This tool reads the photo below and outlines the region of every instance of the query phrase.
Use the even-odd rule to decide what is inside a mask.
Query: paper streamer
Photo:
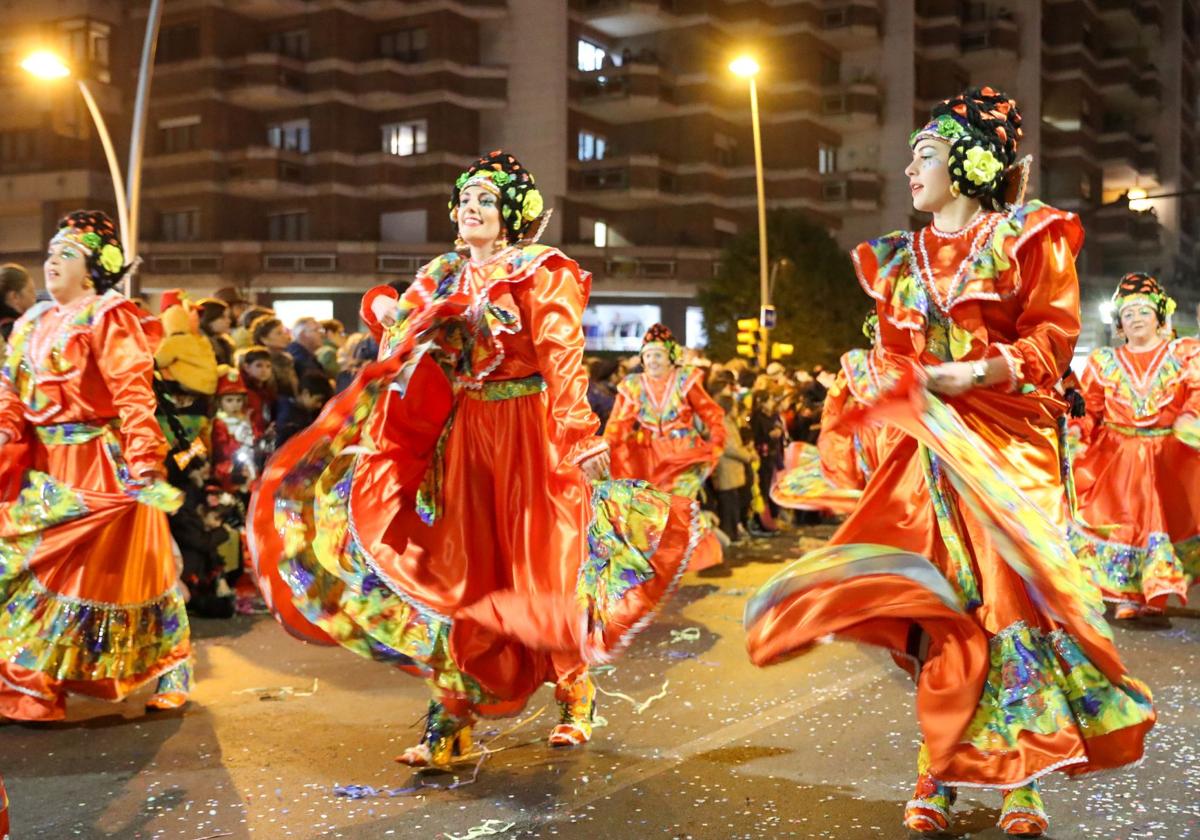
[[[627,701],[633,705],[635,714],[641,714],[651,705],[658,700],[662,699],[667,696],[667,692],[669,685],[669,679],[664,681],[661,690],[656,694],[649,697],[643,701],[639,701],[629,695],[619,692],[611,692],[604,689],[598,685],[596,687],[598,691],[606,696]]]

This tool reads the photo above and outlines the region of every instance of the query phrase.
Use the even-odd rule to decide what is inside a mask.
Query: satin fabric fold
[[[0,428],[14,436],[21,455],[3,465],[5,496],[0,511],[0,714],[19,719],[59,720],[65,713],[64,694],[75,691],[114,701],[189,659],[189,630],[166,515],[180,505],[181,493],[155,478],[166,444],[154,419],[153,362],[136,308],[114,292],[102,296],[88,295],[68,307],[41,304],[17,322],[0,379]]]
[[[623,633],[594,650],[594,629],[647,620],[689,561],[693,523],[673,514],[672,498],[636,481],[589,485],[576,463],[595,447],[598,422],[587,405],[580,324],[588,280],[575,264],[553,249],[532,248],[481,267],[450,255],[428,266],[401,301],[399,323],[381,333],[381,360],[366,366],[352,386],[328,404],[316,422],[287,443],[270,461],[251,503],[253,560],[261,588],[278,620],[306,641],[333,643],[430,679],[439,698],[465,702],[482,714],[512,714],[540,684],[574,674],[627,637]],[[596,559],[626,587],[610,605],[594,610],[597,587],[581,587],[583,569]],[[643,529],[634,534],[602,529],[597,504],[616,495],[620,512],[641,508]],[[385,294],[372,291],[363,304]]]
[[[1071,424],[1082,451],[1074,462],[1078,505],[1077,526],[1072,539],[1077,554],[1090,569],[1106,600],[1163,607],[1172,595],[1186,604],[1188,591],[1200,569],[1200,453],[1174,430],[1200,415],[1200,343],[1193,338],[1164,342],[1143,352],[1132,352],[1128,347],[1096,349],[1090,357],[1080,384],[1088,413]]]

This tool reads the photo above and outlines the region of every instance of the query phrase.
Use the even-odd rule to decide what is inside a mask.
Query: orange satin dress
[[[1134,352],[1127,346],[1097,348],[1090,357],[1080,384],[1088,414],[1073,424],[1086,450],[1074,461],[1079,523],[1072,542],[1080,559],[1089,566],[1106,600],[1161,608],[1172,594],[1186,604],[1188,589],[1200,568],[1200,453],[1174,427],[1194,427],[1200,414],[1200,340],[1186,338],[1161,342],[1149,350]]]
[[[1032,201],[1007,214],[983,213],[958,237],[931,230],[892,234],[859,246],[852,254],[861,284],[877,304],[880,321],[881,388],[866,397],[882,408],[865,419],[896,417],[908,433],[887,450],[856,508],[823,549],[792,564],[753,596],[745,614],[750,656],[759,666],[786,660],[829,634],[886,648],[917,680],[917,713],[935,777],[950,785],[1015,788],[1056,769],[1074,774],[1127,765],[1138,760],[1154,717],[1147,688],[1126,675],[1091,590],[1066,545],[1067,509],[1060,473],[1057,420],[1065,407],[1053,389],[1070,360],[1079,330],[1079,292],[1073,260],[1083,241],[1077,217]],[[1011,381],[937,401],[911,386],[922,366],[997,357],[1007,361]],[[940,428],[908,420],[914,415],[939,418]]]
[[[374,299],[397,294],[383,286],[365,296],[361,316],[382,339],[380,357],[326,407],[317,421],[275,454],[252,501],[252,548],[260,586],[279,621],[309,642],[334,643],[430,680],[437,699],[457,714],[511,714],[543,683],[573,680],[592,661],[605,661],[629,643],[679,581],[698,540],[694,503],[630,482],[589,483],[578,464],[608,449],[587,399],[582,318],[591,278],[557,250],[533,245],[479,265],[449,254],[426,267],[400,301],[401,321],[385,332],[371,311]],[[591,538],[603,542],[603,571],[589,563]],[[631,502],[639,514],[628,520],[624,502]]]
[[[771,489],[771,498],[782,507],[803,510],[814,510],[836,515],[850,513],[856,507],[868,480],[882,462],[887,450],[902,436],[895,428],[872,422],[853,429],[845,420],[846,416],[860,411],[877,385],[877,361],[873,351],[853,350],[843,355],[839,371],[824,400],[817,444],[795,443],[789,446],[785,468],[776,478]]]
[[[190,650],[188,624],[165,512],[177,510],[182,494],[158,480],[167,446],[155,418],[156,401],[152,389],[153,359],[135,307],[114,291],[101,296],[89,295],[63,307],[44,302],[28,312],[16,325],[0,380],[0,429],[14,442],[4,449],[3,472],[10,492],[0,504],[0,716],[51,721],[65,715],[65,693],[75,691],[114,701],[178,666],[186,668]]]
[[[678,367],[657,381],[643,373],[629,375],[618,387],[617,396],[603,435],[610,445],[612,476],[618,479],[638,479],[648,481],[662,491],[696,499],[720,457],[725,441],[724,413],[704,389],[704,372],[691,367]],[[722,560],[721,545],[710,531],[703,539],[690,565],[694,571],[718,565]]]

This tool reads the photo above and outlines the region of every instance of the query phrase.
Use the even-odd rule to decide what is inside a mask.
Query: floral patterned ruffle
[[[977,712],[961,739],[986,755],[994,755],[1017,750],[1021,734],[1052,735],[1065,729],[1076,729],[1084,742],[1153,720],[1150,689],[1128,675],[1119,686],[1112,683],[1089,660],[1070,635],[1059,629],[1046,634],[1019,621],[1006,628],[990,640],[990,668]]]
[[[1151,600],[1175,594],[1184,602],[1192,582],[1200,573],[1200,535],[1174,544],[1166,533],[1158,532],[1151,533],[1145,546],[1141,547],[1108,541],[1091,535],[1077,527],[1072,527],[1070,535],[1073,550],[1107,600],[1143,604]]]

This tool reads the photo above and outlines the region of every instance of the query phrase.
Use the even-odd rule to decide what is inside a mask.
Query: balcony
[[[840,50],[862,47],[864,43],[872,42],[878,39],[881,20],[878,4],[872,0],[849,0],[843,3],[823,9],[821,15],[821,39]]]
[[[648,34],[677,26],[683,22],[682,16],[703,14],[705,3],[701,0],[570,0],[570,7],[574,17],[592,27],[614,38],[625,38]]]
[[[841,131],[870,128],[878,125],[880,105],[879,85],[868,80],[826,87],[820,102],[821,121],[830,127]]]
[[[1094,0],[1095,5],[1101,17],[1115,29],[1123,31],[1135,30],[1141,25],[1138,6],[1130,0]]]
[[[1160,248],[1162,227],[1153,211],[1137,212],[1131,211],[1123,201],[1101,207],[1095,214],[1088,232],[1090,237],[1109,244],[1126,245],[1140,252],[1153,252]]]
[[[252,109],[270,109],[292,107],[303,103],[309,85],[303,63],[274,53],[254,53],[246,55],[243,65],[225,73],[222,81],[227,90],[227,100],[236,106]]]
[[[659,64],[634,61],[622,66],[595,71],[579,73],[573,84],[573,103],[578,110],[598,119],[618,123],[635,122],[663,116],[674,106],[676,93],[673,83],[665,77],[665,72]]]
[[[1010,16],[998,14],[983,20],[969,22],[964,25],[960,38],[960,48],[964,63],[970,66],[989,61],[1015,59],[1019,53],[1020,37],[1016,20]]]

